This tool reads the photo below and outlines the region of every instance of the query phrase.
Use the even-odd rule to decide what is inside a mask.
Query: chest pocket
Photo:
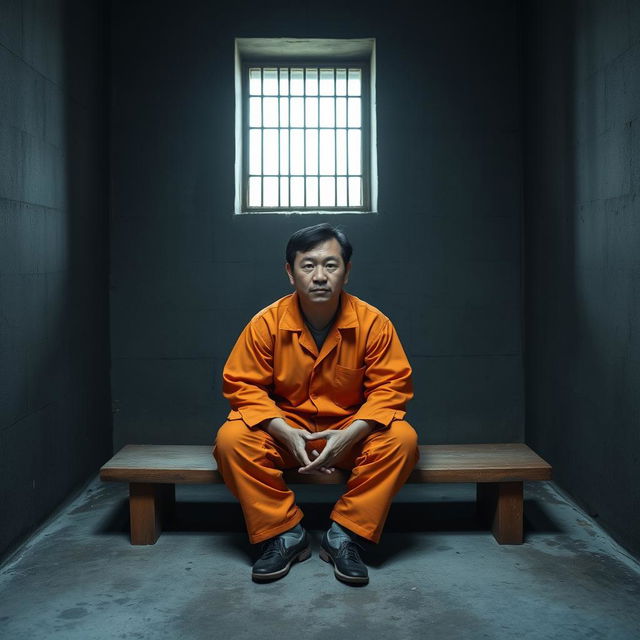
[[[354,369],[347,368],[340,365],[335,365],[335,378],[331,394],[333,401],[339,406],[343,408],[349,408],[357,405],[361,405],[364,401],[364,391],[363,384],[365,367]]]

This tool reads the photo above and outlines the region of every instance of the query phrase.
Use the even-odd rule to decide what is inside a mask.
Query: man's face
[[[286,269],[291,283],[302,300],[309,303],[327,303],[338,298],[344,285],[347,284],[351,263],[344,264],[342,257],[340,244],[334,237],[317,245],[305,253],[297,252],[295,257],[293,271],[287,262]]]

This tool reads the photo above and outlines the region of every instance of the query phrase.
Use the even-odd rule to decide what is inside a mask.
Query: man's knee
[[[213,450],[213,454],[216,460],[233,458],[243,455],[243,453],[251,449],[251,442],[257,439],[255,432],[251,431],[242,420],[231,420],[224,423],[218,430]]]
[[[403,420],[397,420],[390,423],[389,431],[390,443],[399,455],[408,458],[413,458],[417,456],[418,448],[418,436],[414,428],[407,422]]]

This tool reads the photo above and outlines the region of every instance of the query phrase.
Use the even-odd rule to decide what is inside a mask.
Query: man
[[[367,584],[369,573],[359,554],[363,539],[377,544],[393,497],[404,483],[418,459],[417,435],[404,419],[406,402],[412,397],[411,369],[391,321],[377,309],[342,290],[350,273],[352,248],[344,233],[326,223],[299,230],[290,237],[286,251],[286,271],[295,291],[259,312],[244,329],[228,358],[223,373],[223,392],[233,408],[219,430],[213,452],[226,485],[241,503],[251,543],[262,543],[261,554],[251,570],[254,581],[268,581],[287,575],[292,562],[305,560],[311,555],[308,536],[300,523],[303,515],[282,477],[282,469],[297,467],[300,473],[332,474],[337,467],[352,470],[347,487],[331,513],[332,524],[321,540],[320,557],[333,564],[335,576],[346,583]]]

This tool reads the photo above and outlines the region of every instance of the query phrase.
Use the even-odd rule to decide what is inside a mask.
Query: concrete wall
[[[111,450],[111,424],[109,390],[107,243],[108,235],[105,78],[105,26],[102,3],[1,0],[0,11],[0,555],[14,545],[102,463]]]
[[[112,143],[111,308],[115,447],[128,442],[211,443],[228,410],[219,384],[222,366],[240,330],[257,310],[290,291],[283,269],[285,241],[293,230],[319,221],[320,216],[234,216],[234,37],[377,37],[379,197],[379,216],[344,215],[330,219],[344,226],[355,247],[351,292],[382,308],[394,321],[414,367],[417,395],[408,414],[425,442],[514,441],[523,440],[523,380],[521,342],[521,144],[518,3],[510,1],[398,2],[331,1],[321,4],[266,1],[237,4],[187,0],[180,3],[114,0],[112,8]]]
[[[589,1],[577,2],[528,2],[524,18],[526,26],[526,143],[525,147],[526,257],[526,440],[555,466],[555,479],[626,546],[640,553],[640,364],[640,3],[633,1]]]

